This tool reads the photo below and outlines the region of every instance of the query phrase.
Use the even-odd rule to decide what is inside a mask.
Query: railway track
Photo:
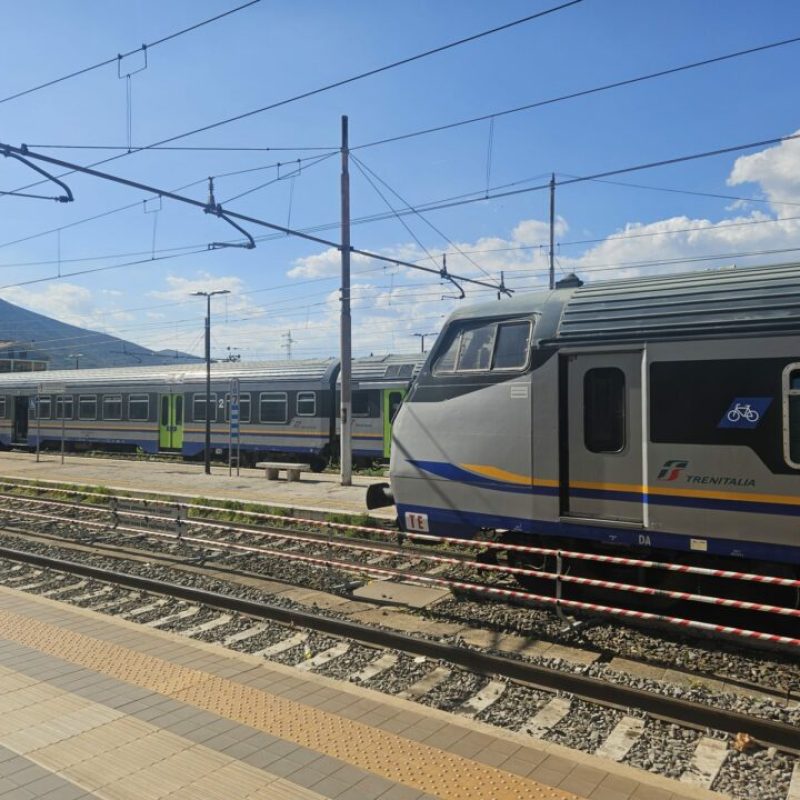
[[[749,644],[784,647],[791,653],[800,651],[800,640],[796,633],[800,619],[800,609],[795,601],[800,594],[800,580],[646,562],[620,557],[558,551],[558,574],[483,558],[474,552],[476,544],[455,540],[436,540],[437,550],[417,544],[433,537],[393,534],[399,544],[394,543],[387,529],[240,510],[234,513],[238,521],[213,522],[231,514],[230,508],[210,505],[148,500],[97,493],[71,491],[92,504],[36,499],[45,505],[47,517],[56,520],[55,507],[67,512],[63,522],[80,507],[84,524],[102,532],[110,528],[119,533],[183,543],[199,548],[226,550],[230,557],[256,555],[263,558],[288,556],[291,560],[339,571],[342,575],[355,573],[360,578],[408,581],[506,602],[524,602],[554,609],[561,618],[564,611],[593,616],[603,615],[628,622],[666,626],[719,637],[747,640]],[[757,587],[763,585],[791,594],[794,606],[715,597],[702,594],[582,577],[560,567],[562,555],[577,561],[594,560],[612,568],[627,562],[684,573],[692,571],[706,578],[732,577]],[[482,555],[550,554],[541,548],[485,542],[476,545],[487,549]],[[540,584],[553,578],[555,590],[542,592],[521,591],[514,581],[532,580]],[[652,601],[672,602],[685,616],[653,611]],[[734,609],[735,618],[760,627],[752,629],[719,618],[728,609]],[[601,591],[626,597],[615,605],[595,599]],[[16,484],[17,490],[37,490],[30,485]],[[8,492],[4,495],[10,503],[18,499]],[[98,516],[92,520],[84,516],[93,510]],[[35,512],[22,512],[30,519],[37,517]]]
[[[116,506],[117,526],[107,520],[86,536],[87,520],[65,517],[62,500],[57,513],[36,512],[5,509],[28,522],[34,519],[38,528],[58,526],[48,534],[41,531],[28,542],[39,541],[38,552],[9,547],[1,551],[0,576],[16,586],[159,627],[171,629],[385,691],[592,752],[747,797],[755,776],[770,771],[769,785],[778,787],[771,793],[758,792],[759,798],[785,799],[795,766],[800,712],[780,703],[761,716],[674,695],[663,688],[607,681],[607,675],[541,663],[417,635],[409,636],[388,628],[360,625],[335,613],[321,614],[287,601],[264,602],[261,590],[234,582],[223,591],[215,590],[224,572],[233,580],[237,570],[217,542],[201,546],[184,533],[160,552],[145,548],[147,541],[166,542],[152,530],[119,531],[126,510]],[[753,736],[756,751],[741,753],[728,748],[737,733]],[[154,572],[132,569],[131,554],[143,560],[164,565]],[[65,525],[84,531],[83,542],[61,541]],[[150,507],[147,512],[155,528],[176,520]],[[328,582],[341,578],[322,565],[309,565]],[[111,558],[110,551],[122,547],[106,537],[122,538],[128,551]],[[409,558],[408,550],[388,547],[386,557]],[[329,546],[330,531],[311,537],[317,545]],[[84,515],[109,514],[108,509],[82,508]],[[203,577],[201,563],[213,568],[213,578]],[[195,577],[187,585],[186,557]],[[74,553],[92,554],[87,564]],[[48,554],[55,544],[61,552]]]

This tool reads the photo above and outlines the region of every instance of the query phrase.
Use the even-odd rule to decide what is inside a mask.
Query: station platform
[[[243,654],[10,589],[0,587],[0,799],[13,800],[350,800],[626,800],[709,800],[720,795],[492,727],[410,702]]]
[[[352,486],[341,486],[339,474],[305,472],[297,482],[267,481],[263,469],[241,469],[239,475],[229,475],[227,467],[212,466],[212,475],[206,475],[201,462],[160,461],[87,457],[66,454],[63,465],[59,453],[43,452],[38,463],[32,453],[0,452],[0,477],[63,483],[99,485],[112,489],[166,493],[175,496],[195,497],[199,495],[209,500],[232,500],[261,503],[299,512],[361,514],[367,511],[365,502],[367,486],[387,479],[353,476]],[[390,508],[369,512],[372,517],[389,520],[394,518],[394,510]]]

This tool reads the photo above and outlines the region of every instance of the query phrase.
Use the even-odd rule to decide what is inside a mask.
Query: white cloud
[[[243,282],[239,277],[231,275],[227,276],[215,276],[205,272],[199,272],[195,278],[188,278],[171,275],[166,276],[165,281],[168,288],[161,290],[153,290],[149,292],[149,296],[160,299],[186,303],[196,292],[227,291],[235,298],[241,295]]]
[[[82,326],[93,316],[94,308],[93,293],[87,288],[64,282],[59,283],[49,283],[35,289],[27,287],[13,287],[3,290],[3,297],[9,302],[69,324]]]
[[[796,215],[797,211],[780,203],[800,203],[800,139],[793,139],[782,142],[778,145],[750,155],[739,157],[735,162],[727,183],[733,186],[745,183],[757,183],[773,205],[775,211],[778,216]]]
[[[335,248],[329,248],[320,253],[296,259],[287,273],[288,277],[293,278],[313,279],[318,278],[331,278],[338,277],[341,273],[341,255],[339,250]],[[351,254],[351,268],[373,262],[369,259],[359,254]]]

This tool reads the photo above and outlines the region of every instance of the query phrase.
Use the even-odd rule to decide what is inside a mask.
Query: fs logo
[[[683,471],[688,467],[688,460],[667,460],[663,465],[657,476],[657,480],[668,481],[674,481],[678,479]]]

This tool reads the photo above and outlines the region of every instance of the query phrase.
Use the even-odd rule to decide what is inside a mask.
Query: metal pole
[[[61,464],[64,465],[65,449],[65,421],[66,399],[66,394],[62,398],[61,430]]]
[[[211,473],[210,462],[211,418],[211,406],[210,395],[211,381],[210,331],[211,293],[207,294],[207,313],[205,323],[205,347],[206,369],[206,399],[204,463],[205,474],[210,475]]]
[[[341,350],[341,399],[340,422],[340,450],[341,484],[346,487],[352,484],[351,411],[351,322],[350,299],[350,208],[349,185],[348,117],[343,114],[341,121],[342,144],[341,151],[341,302],[341,324],[340,328]]]
[[[555,212],[555,177],[553,172],[549,185],[550,195],[550,220],[549,233],[550,237],[549,248],[549,287],[551,290],[555,288],[554,250],[554,234]]]
[[[36,460],[37,464],[40,460],[41,425],[41,403],[40,405],[41,390],[37,388],[36,403],[37,427]]]

